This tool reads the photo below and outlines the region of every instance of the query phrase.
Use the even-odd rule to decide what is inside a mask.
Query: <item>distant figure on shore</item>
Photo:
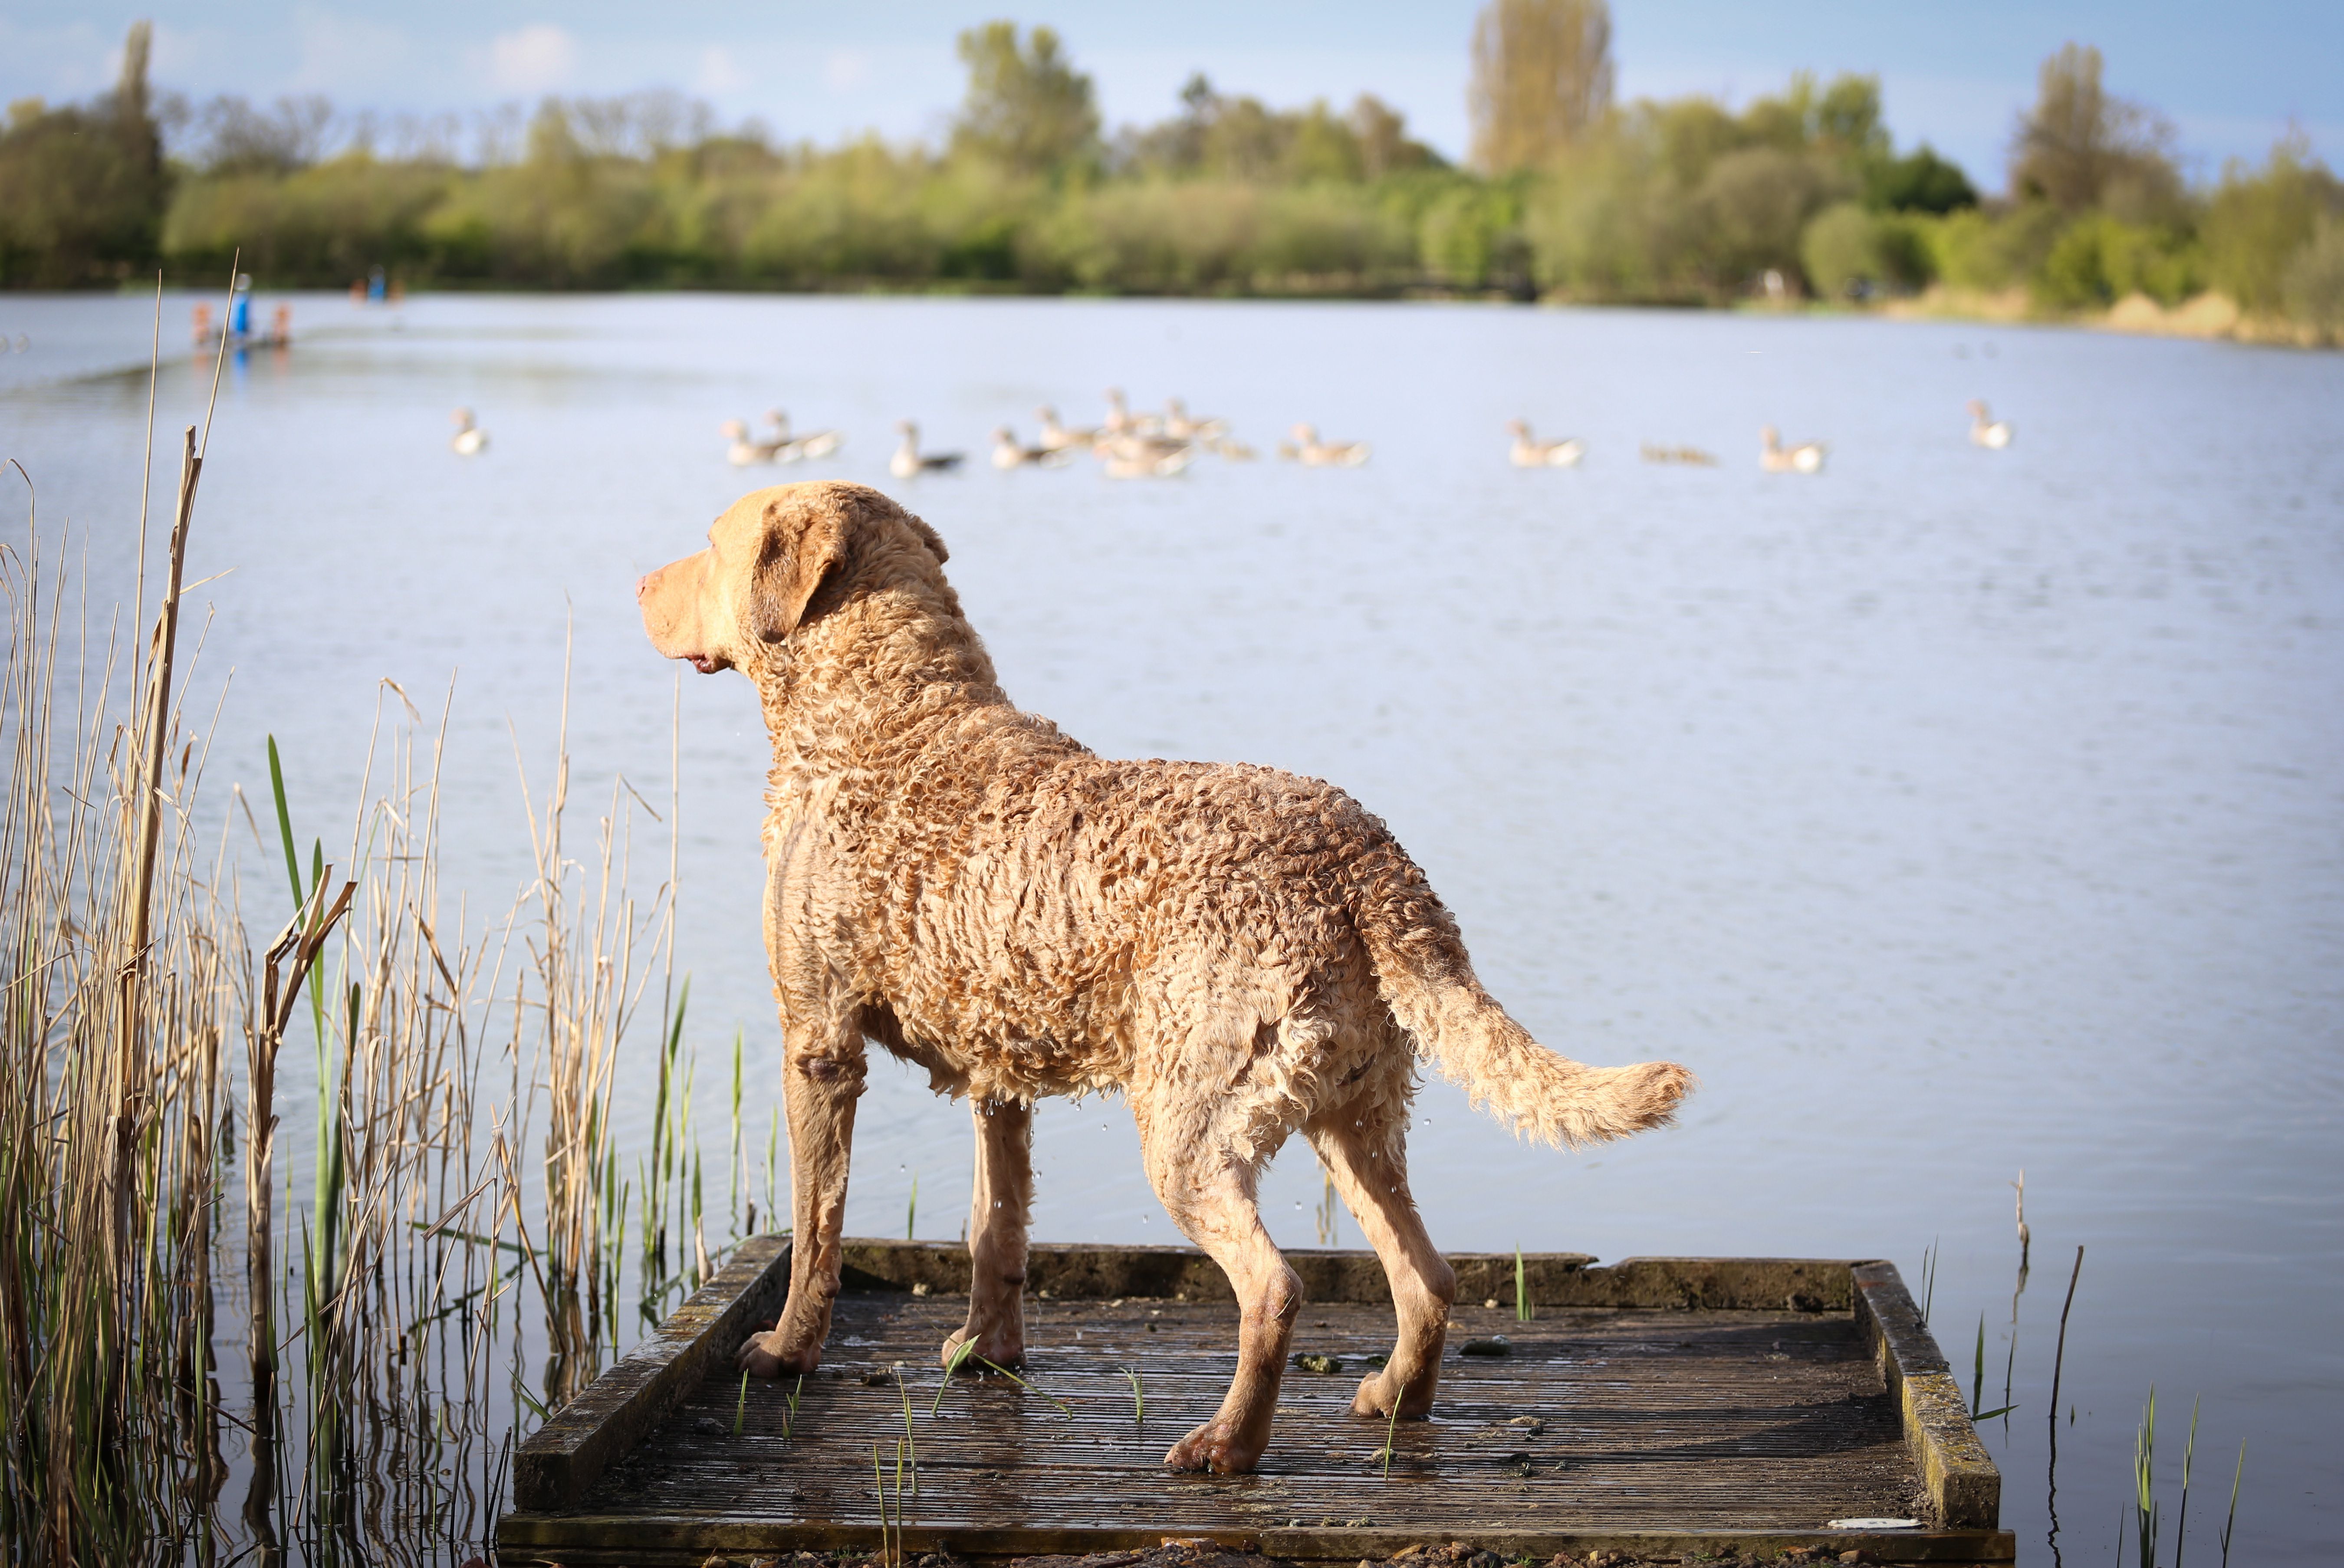
[[[2008,420],[1990,421],[1988,405],[1983,400],[1973,400],[1966,406],[1972,417],[1969,438],[1973,444],[1991,450],[2001,450],[2010,446],[2014,433],[2013,427]]]
[[[1280,444],[1279,456],[1310,466],[1361,466],[1368,460],[1370,450],[1369,443],[1328,441],[1321,439],[1313,424],[1298,423],[1291,429],[1291,442]]]
[[[289,346],[291,339],[291,309],[289,303],[280,302],[273,308],[268,342],[270,347],[282,348]]]
[[[488,444],[488,434],[477,425],[473,411],[468,408],[458,408],[451,417],[458,428],[450,441],[451,450],[459,455],[474,456],[483,451]]]
[[[898,420],[896,428],[902,438],[900,444],[890,459],[890,472],[898,479],[910,479],[924,473],[947,471],[957,468],[964,460],[964,454],[957,452],[922,454],[918,445],[918,427],[912,420]]]
[[[1541,441],[1536,440],[1527,420],[1517,419],[1510,421],[1506,427],[1514,438],[1510,451],[1510,460],[1514,466],[1526,468],[1556,467],[1575,467],[1584,454],[1584,442],[1575,438]]]
[[[209,345],[214,338],[211,305],[207,301],[199,301],[194,306],[192,313],[192,340],[198,348]]]
[[[1824,465],[1825,448],[1823,442],[1809,441],[1786,449],[1782,444],[1778,430],[1771,425],[1762,428],[1761,470],[1772,473],[1793,472],[1813,474],[1820,472]]]

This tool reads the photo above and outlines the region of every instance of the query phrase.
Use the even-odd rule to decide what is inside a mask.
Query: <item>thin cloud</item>
[[[541,22],[494,36],[488,46],[487,75],[490,85],[500,91],[527,94],[551,91],[569,84],[577,68],[581,49],[576,36],[562,26]]]
[[[299,90],[333,93],[378,88],[396,83],[409,62],[411,41],[400,28],[368,19],[305,9],[296,15],[295,29],[298,56],[288,86]]]
[[[750,75],[725,48],[712,46],[702,51],[693,82],[695,91],[711,96],[727,95],[748,86],[751,80]]]

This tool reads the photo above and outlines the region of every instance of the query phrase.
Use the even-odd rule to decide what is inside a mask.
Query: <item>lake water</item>
[[[1967,324],[1420,305],[721,298],[419,298],[393,313],[298,296],[295,349],[232,361],[222,387],[189,562],[208,691],[231,671],[207,789],[267,790],[263,736],[278,737],[302,833],[346,843],[382,677],[432,711],[451,693],[447,874],[500,909],[529,870],[515,746],[542,789],[570,653],[570,746],[587,820],[619,776],[665,812],[672,727],[681,724],[680,968],[689,969],[704,1106],[743,1029],[761,1144],[779,1057],[758,937],[761,728],[744,681],[682,675],[644,643],[631,588],[754,483],[823,474],[881,483],[935,524],[1011,695],[1106,754],[1253,760],[1335,780],[1385,817],[1458,914],[1487,985],[1543,1041],[1600,1065],[1670,1056],[1702,1077],[1679,1128],[1570,1158],[1513,1144],[1437,1079],[1423,1093],[1412,1158],[1431,1232],[1447,1248],[1893,1257],[1918,1294],[1933,1247],[1935,1324],[1966,1387],[1981,1320],[1993,1407],[2008,1363],[2016,1412],[1987,1426],[2024,1561],[2048,1563],[2045,1435],[2059,1421],[2061,1557],[2102,1563],[2114,1549],[2141,1405],[2157,1389],[2163,1493],[2177,1488],[2180,1411],[2202,1397],[2190,1559],[2208,1563],[2241,1438],[2238,1563],[2327,1563],[2339,1552],[2344,1233],[2344,357]],[[151,302],[0,296],[0,444],[38,484],[45,532],[71,519],[104,592],[128,592]],[[1088,424],[1107,385],[1226,417],[1265,457],[1148,483],[985,467],[986,433],[1046,401]],[[884,1065],[861,1110],[849,1231],[899,1232],[915,1176],[921,1235],[955,1235],[968,1196],[965,1112]],[[1091,1101],[1040,1116],[1036,1235],[1052,1239],[1170,1240],[1120,1107]],[[715,425],[774,406],[848,436],[836,459],[780,471],[729,468]],[[210,381],[185,348],[189,297],[167,299],[158,497]],[[1313,1245],[1316,1169],[1297,1146],[1265,1191],[1279,1239]],[[1376,444],[1364,469],[1308,471],[1269,453],[1293,420]],[[1501,425],[1515,415],[1590,446],[1577,471],[1513,470]],[[908,484],[884,476],[894,419],[973,463]],[[639,1148],[649,1116],[650,1030],[621,1063],[621,1142]],[[1762,475],[1757,431],[1830,441],[1821,477]],[[2057,1314],[2077,1245],[2084,1259],[2057,1412],[2046,1405]],[[1980,396],[2018,427],[2008,451],[1970,446],[1962,405]],[[2035,1270],[2017,1298],[2012,1182],[2024,1168]],[[479,460],[449,451],[449,411],[464,403],[491,435]],[[1715,451],[1715,469],[1643,463],[1644,441]],[[640,824],[637,883],[661,881],[666,849]],[[247,886],[277,887],[274,850],[248,860]]]

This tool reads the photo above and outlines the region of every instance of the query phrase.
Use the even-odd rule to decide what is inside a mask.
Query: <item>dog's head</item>
[[[685,659],[704,674],[728,668],[755,669],[798,628],[833,611],[855,594],[893,583],[918,583],[943,590],[944,541],[928,525],[875,490],[848,482],[823,481],[773,487],[747,494],[714,521],[708,548],[654,571],[639,582],[638,595],[648,636],[662,656]]]

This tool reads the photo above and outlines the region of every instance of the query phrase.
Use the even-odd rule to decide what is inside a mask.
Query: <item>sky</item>
[[[1093,76],[1108,126],[1163,118],[1190,72],[1204,70],[1217,87],[1287,106],[1372,92],[1405,112],[1413,133],[1454,159],[1467,148],[1465,92],[1475,0],[1381,4],[1187,0],[1170,7],[1095,7],[1043,0],[1014,7],[938,0],[842,5],[784,0],[728,10],[596,2],[561,6],[500,0],[409,0],[394,7],[236,0],[141,7],[103,0],[12,0],[0,17],[0,100],[82,98],[110,86],[127,25],[143,15],[156,22],[155,84],[196,100],[230,92],[264,103],[284,94],[324,94],[340,109],[416,114],[470,111],[553,95],[609,95],[664,86],[708,100],[726,123],[754,116],[783,139],[828,142],[872,128],[891,138],[937,137],[963,87],[953,41],[960,29],[996,16],[1057,27],[1077,66]],[[2212,179],[2228,157],[2258,160],[2293,123],[2332,164],[2344,162],[2344,4],[2236,0],[2228,8],[2154,3],[1899,5],[1857,0],[1614,0],[1614,56],[1621,97],[1706,92],[1735,105],[1779,87],[1794,69],[1877,73],[1900,147],[1925,140],[1963,164],[1984,188],[2001,188],[2010,129],[2044,56],[2071,38],[2103,49],[2110,90],[2157,107],[2177,125],[2191,177]]]

